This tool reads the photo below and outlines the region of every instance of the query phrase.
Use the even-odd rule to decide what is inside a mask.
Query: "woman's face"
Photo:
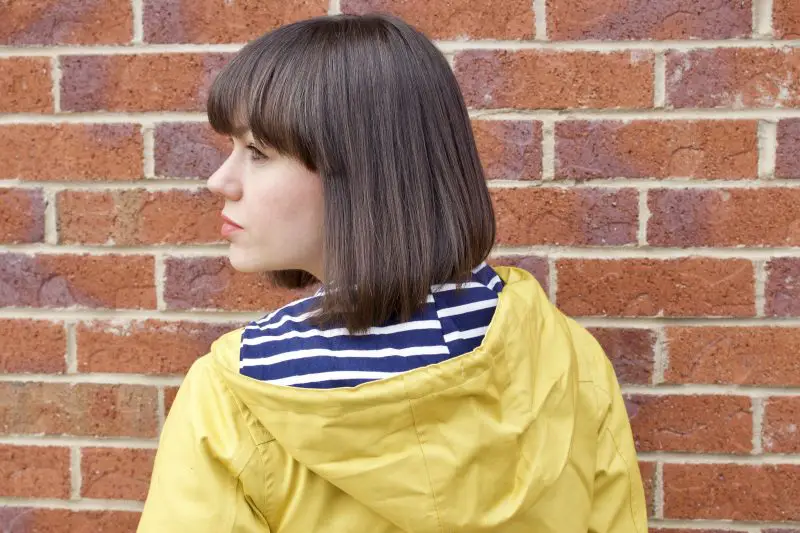
[[[225,198],[221,222],[223,236],[230,240],[229,259],[234,269],[245,272],[258,272],[293,269],[305,270],[322,280],[323,271],[323,231],[324,209],[322,182],[318,173],[310,171],[298,160],[280,154],[270,146],[259,146],[254,143],[251,133],[233,139],[233,150],[229,157],[207,181],[208,190]]]

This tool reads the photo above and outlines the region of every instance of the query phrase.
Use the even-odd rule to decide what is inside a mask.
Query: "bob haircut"
[[[297,160],[322,177],[324,200],[324,292],[315,311],[314,323],[335,323],[355,333],[391,320],[407,320],[423,305],[432,285],[469,280],[471,270],[489,255],[495,238],[494,212],[477,152],[468,114],[460,89],[444,55],[421,33],[397,18],[383,15],[342,15],[310,19],[280,27],[247,44],[214,80],[208,99],[208,116],[212,128],[223,135],[240,135],[250,129],[255,140]],[[279,287],[302,288],[318,282],[309,272],[286,269],[268,274]]]

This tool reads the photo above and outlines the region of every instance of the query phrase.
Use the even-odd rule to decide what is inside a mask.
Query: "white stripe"
[[[476,274],[481,270],[487,266],[487,263],[484,261],[470,271],[474,274]]]
[[[292,376],[269,381],[270,383],[278,385],[288,386],[336,380],[353,379],[377,380],[397,375],[397,373],[393,373],[370,371],[334,371],[321,373]]]
[[[459,285],[452,283],[448,283],[432,287],[432,292],[436,293],[441,292],[451,291],[456,289]],[[486,286],[478,282],[466,282],[460,285],[463,288],[482,288]]]
[[[501,282],[501,278],[497,275],[492,278],[492,280],[488,283],[487,287],[490,289],[494,289],[494,288],[497,284]]]
[[[256,321],[257,324],[262,324],[270,320],[278,313],[285,310],[293,308],[294,306],[312,299],[317,297],[317,294],[312,296],[294,301],[276,310],[264,317]]]
[[[275,329],[279,327],[285,323],[289,321],[294,322],[302,322],[315,314],[315,312],[308,312],[297,316],[287,315],[283,317],[277,322],[271,324],[255,325],[250,325],[245,328],[248,329],[257,329],[262,331],[271,329]],[[262,322],[258,321],[257,323]]]
[[[371,350],[343,350],[313,349],[292,351],[260,358],[246,359],[240,361],[240,368],[251,366],[267,366],[287,361],[323,356],[342,358],[379,358],[391,356],[408,357],[426,355],[444,355],[449,354],[449,349],[445,346],[437,345],[435,346],[418,346],[407,348],[387,348]]]
[[[483,327],[475,328],[470,330],[462,331],[457,331],[444,335],[444,339],[447,344],[456,340],[461,340],[473,338],[481,336],[485,334],[488,330],[488,325]]]
[[[478,310],[490,308],[495,306],[497,302],[496,297],[494,299],[476,302],[448,308],[438,309],[438,317],[447,317],[470,312]]]
[[[290,331],[283,334],[272,336],[262,336],[242,339],[242,344],[254,346],[270,342],[284,340],[294,338],[305,338],[318,337],[329,338],[350,335],[350,332],[345,328],[334,328],[336,329],[324,330],[314,329],[307,331]],[[436,329],[441,329],[441,325],[439,321],[435,320],[419,320],[388,326],[369,328],[366,333],[362,334],[353,335],[354,338],[358,338],[365,337],[369,335],[384,335],[410,331]],[[247,329],[261,329],[254,326],[247,326]]]

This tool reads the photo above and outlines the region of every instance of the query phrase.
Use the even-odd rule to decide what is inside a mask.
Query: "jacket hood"
[[[499,267],[495,269],[505,283],[493,318],[481,345],[473,351],[444,362],[352,388],[321,390],[285,387],[254,380],[238,373],[239,336],[227,335],[212,346],[212,358],[229,388],[295,460],[405,531],[489,531],[512,520],[516,514],[548,498],[548,488],[555,483],[568,462],[574,433],[578,377],[576,358],[576,325],[554,308],[534,277],[517,268]],[[591,486],[591,479],[580,481]]]

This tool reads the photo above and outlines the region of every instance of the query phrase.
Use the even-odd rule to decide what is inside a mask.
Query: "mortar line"
[[[159,386],[179,386],[183,379],[178,376],[157,376],[141,374],[86,373],[78,374],[0,374],[0,382],[9,383],[34,383],[67,384],[73,385],[78,384],[118,385],[120,384],[158,387]]]
[[[534,32],[536,41],[548,41],[547,32],[547,13],[546,0],[533,0],[532,8],[534,13]],[[438,45],[442,46],[443,44]]]
[[[760,179],[769,179],[773,178],[775,174],[777,155],[777,121],[761,120],[758,125],[758,174]]]
[[[51,447],[56,446],[67,447],[90,447],[113,448],[154,449],[157,447],[158,440],[131,439],[129,438],[100,438],[57,436],[13,436],[5,435],[0,437],[0,445],[13,445],[28,446]]]
[[[647,246],[647,232],[649,220],[652,214],[649,208],[648,200],[649,196],[649,192],[643,188],[638,191],[638,229],[637,236],[639,246]]]
[[[755,278],[754,288],[755,294],[756,317],[765,317],[766,301],[766,288],[767,276],[766,259],[754,260]]]
[[[721,395],[728,396],[745,396],[751,398],[769,398],[779,396],[794,397],[800,392],[800,386],[786,387],[779,385],[774,385],[772,389],[764,385],[750,386],[731,384],[727,385],[715,384],[659,384],[658,386],[624,384],[620,386],[624,394],[643,396],[717,396]]]
[[[555,305],[557,305],[557,296],[558,274],[556,258],[552,256],[547,256],[548,266],[548,272],[549,276],[548,281],[548,296],[551,302]]]
[[[57,191],[49,187],[43,187],[43,194],[45,202],[44,219],[44,245],[58,245],[58,239],[57,204]]]
[[[74,321],[66,321],[65,324],[67,335],[66,366],[67,375],[74,375],[78,373],[77,341],[76,324]]]
[[[753,0],[753,38],[769,39],[773,38],[773,0]]]
[[[0,507],[21,507],[28,508],[61,509],[80,511],[117,511],[140,512],[143,510],[144,502],[127,500],[99,499],[91,499],[85,498],[78,500],[40,499],[29,499],[10,497],[0,497]]]
[[[555,180],[556,169],[555,126],[555,122],[551,120],[546,120],[542,122],[542,181],[546,182]]]
[[[52,56],[51,61],[52,96],[53,102],[53,112],[57,114],[61,112],[60,91],[60,86],[62,74],[59,56]]]
[[[143,124],[141,129],[143,144],[143,173],[145,178],[152,179],[156,177],[155,172],[155,141],[154,128],[153,124]]]
[[[329,4],[328,15],[337,15],[342,13],[341,8],[341,0],[330,0]]]
[[[765,454],[756,456],[750,455],[736,455],[697,453],[653,452],[639,452],[638,457],[639,461],[659,461],[665,464],[676,464],[699,465],[703,464],[722,465],[728,464],[735,465],[800,465],[800,455],[778,454]]]
[[[756,455],[763,454],[763,429],[764,407],[764,397],[754,397],[751,399],[752,405],[752,429],[753,433],[752,438],[752,453]]]
[[[658,109],[666,107],[667,98],[666,79],[666,51],[662,51],[655,54],[654,67],[654,108]]]
[[[666,330],[663,326],[655,329],[656,337],[654,347],[654,356],[652,382],[653,385],[659,385],[665,382],[665,377],[669,363],[668,348]]]
[[[70,471],[71,489],[70,500],[80,500],[81,498],[82,479],[81,464],[81,452],[79,447],[75,446],[70,446]]]
[[[156,307],[158,311],[163,311],[167,310],[167,304],[165,300],[166,269],[165,260],[163,253],[159,252],[154,254],[154,280],[156,292]]]
[[[133,21],[133,28],[132,43],[137,44],[143,43],[144,37],[144,24],[143,20],[144,16],[143,10],[144,12],[143,0],[131,0],[132,15]]]
[[[659,461],[656,464],[653,483],[653,502],[655,519],[663,519],[664,515],[664,494],[663,471],[663,463]]]

